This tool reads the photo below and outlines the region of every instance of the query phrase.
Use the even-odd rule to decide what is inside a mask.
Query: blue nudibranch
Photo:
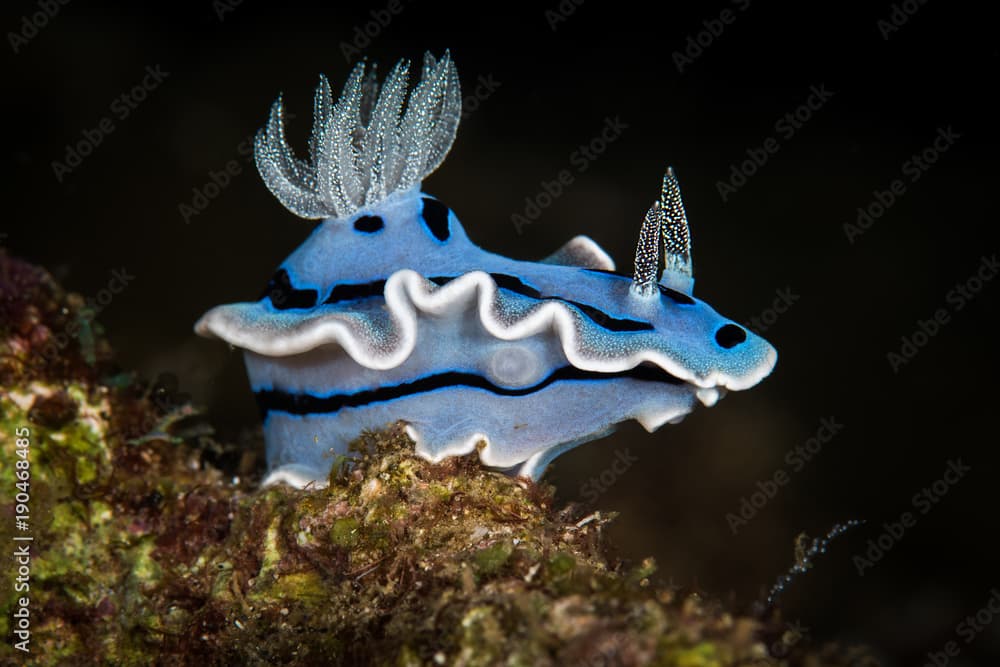
[[[266,185],[284,206],[301,218],[322,220],[307,240],[282,263],[260,301],[219,306],[204,314],[195,330],[244,349],[249,379],[263,414],[270,482],[323,483],[334,460],[360,432],[402,419],[419,455],[432,461],[477,450],[484,465],[537,478],[556,456],[579,444],[609,434],[618,422],[634,418],[650,431],[683,418],[698,401],[711,407],[726,390],[748,389],[770,373],[777,359],[772,345],[691,296],[693,283],[688,226],[675,174],[668,168],[660,195],[642,222],[633,276],[616,273],[613,260],[590,238],[578,235],[545,260],[523,262],[488,252],[471,243],[453,210],[420,189],[421,181],[442,163],[453,142],[462,110],[457,72],[447,52],[439,61],[427,53],[419,83],[406,100],[408,63],[398,63],[381,86],[361,62],[353,70],[337,103],[323,76],[316,91],[308,160],[296,159],[285,140],[281,97],[273,105],[268,123],[256,136],[255,160]],[[660,244],[666,264],[660,277]]]

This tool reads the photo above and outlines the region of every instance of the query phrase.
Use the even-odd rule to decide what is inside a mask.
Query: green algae
[[[473,557],[477,574],[483,577],[487,577],[497,574],[509,560],[514,550],[512,545],[508,542],[504,541],[476,552]]]
[[[861,663],[857,651],[816,650],[797,640],[774,656],[768,650],[785,630],[778,618],[741,615],[692,593],[681,593],[660,585],[652,558],[630,566],[611,557],[604,531],[614,515],[553,507],[553,488],[484,470],[474,455],[433,465],[415,456],[401,424],[358,437],[350,454],[332,468],[328,487],[293,490],[283,486],[261,489],[246,479],[236,482],[209,462],[210,441],[173,432],[174,425],[194,412],[190,405],[164,400],[158,388],[108,366],[109,351],[103,338],[69,343],[39,362],[36,347],[47,345],[47,335],[80,314],[45,273],[0,255],[6,273],[20,271],[19,292],[0,301],[0,486],[14,488],[14,430],[31,429],[31,660],[36,664],[454,665],[649,665],[692,667],[753,664],[831,666]],[[14,597],[10,568],[0,572],[0,631],[9,638]],[[24,657],[7,642],[0,649],[0,661],[20,665]],[[0,524],[0,541],[10,545],[15,527],[8,520]],[[12,516],[5,492],[1,514]]]

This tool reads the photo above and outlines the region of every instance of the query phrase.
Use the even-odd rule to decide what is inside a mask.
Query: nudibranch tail
[[[338,100],[335,104],[328,80],[321,76],[314,100],[314,124],[309,143],[309,162],[296,158],[285,137],[283,103],[280,96],[273,105],[268,123],[256,136],[255,159],[265,184],[284,206],[300,218],[313,219],[348,217],[363,207],[373,206],[394,193],[405,191],[417,185],[440,165],[453,143],[461,113],[461,100],[458,73],[448,53],[439,60],[426,53],[420,81],[406,101],[408,63],[402,60],[394,67],[380,91],[374,76],[366,74],[366,65],[361,61],[351,72]]]
[[[680,192],[680,187],[673,168],[669,167],[664,175],[661,192],[660,205],[664,214],[662,232],[665,255],[665,269],[660,283],[687,294],[691,294],[693,287],[693,273],[690,232],[686,214]]]

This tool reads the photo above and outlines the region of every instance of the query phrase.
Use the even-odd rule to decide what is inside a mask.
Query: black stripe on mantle
[[[255,396],[262,418],[271,412],[281,412],[294,415],[331,414],[344,408],[363,407],[375,403],[386,402],[446,388],[463,387],[482,389],[500,396],[518,397],[531,395],[557,382],[566,381],[605,381],[624,378],[678,385],[685,382],[656,366],[644,364],[628,370],[611,373],[584,370],[571,366],[561,367],[540,382],[528,387],[515,388],[503,387],[478,374],[459,371],[448,371],[423,377],[409,382],[346,394],[335,394],[328,396],[318,396],[306,393],[292,393],[277,389],[256,391]]]
[[[593,306],[565,298],[544,295],[536,289],[526,284],[517,277],[498,273],[489,273],[498,287],[532,298],[543,300],[556,300],[575,307],[596,324],[610,331],[617,332],[654,331],[654,327],[651,323],[625,318],[616,318]],[[383,296],[386,280],[377,280],[367,283],[344,283],[334,286],[323,305],[328,305],[366,298]],[[436,276],[426,278],[441,287],[455,278],[448,276]]]

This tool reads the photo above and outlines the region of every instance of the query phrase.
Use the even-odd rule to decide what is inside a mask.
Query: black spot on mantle
[[[438,276],[434,277],[428,277],[427,279],[432,282],[438,285],[438,286],[442,286],[454,280],[454,277],[448,276]]]
[[[384,228],[385,224],[383,219],[379,216],[373,216],[367,215],[358,218],[354,223],[354,230],[365,233],[374,233],[379,231]]]
[[[324,304],[333,304],[341,302],[373,297],[378,296],[383,296],[385,283],[385,280],[378,280],[367,283],[353,284],[346,283],[334,286]]]
[[[386,280],[378,280],[367,283],[343,283],[334,286],[323,304],[332,304],[374,297],[383,297]],[[452,281],[453,277],[428,277],[427,279],[440,286]]]
[[[423,206],[421,216],[425,224],[434,237],[441,241],[446,241],[450,236],[449,220],[448,222],[449,211],[448,207],[439,201],[428,197],[422,198]]]
[[[676,303],[684,305],[695,305],[695,301],[689,296],[683,293],[668,287],[662,285],[658,285],[661,294],[672,300]]]
[[[616,318],[606,313],[595,307],[575,301],[560,298],[559,300],[575,307],[581,311],[589,318],[600,326],[611,331],[654,331],[654,326],[649,323],[626,318]]]
[[[314,289],[298,289],[293,286],[286,269],[279,269],[268,283],[261,298],[268,298],[276,309],[282,310],[291,309],[305,309],[315,307],[318,297],[318,292]]]
[[[715,337],[718,344],[725,349],[729,349],[745,341],[747,337],[746,331],[742,328],[734,324],[729,323],[724,325],[717,330]]]
[[[498,287],[506,289],[519,294],[533,298],[542,298],[541,292],[535,288],[528,285],[518,278],[512,275],[497,273],[489,273]]]

